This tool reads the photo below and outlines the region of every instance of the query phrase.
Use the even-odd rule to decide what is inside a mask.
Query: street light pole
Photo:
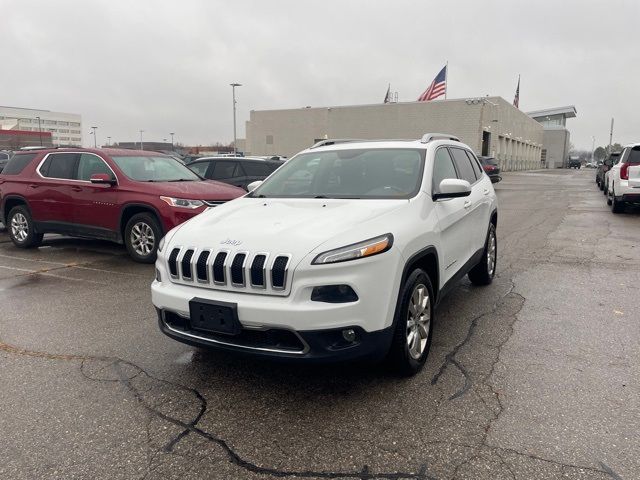
[[[108,145],[111,146],[111,137],[109,136],[107,137],[108,141]]]
[[[140,130],[140,149],[143,150],[144,150],[143,139],[143,134],[144,130]]]
[[[594,156],[595,148],[595,136],[592,136],[592,151],[591,162],[593,163],[595,160]]]
[[[242,86],[242,84],[236,83],[231,83],[230,86],[232,86],[233,104],[233,126],[234,140],[234,144],[233,151],[235,157],[237,153],[237,146],[236,123],[236,107],[235,88],[241,86]]]
[[[38,122],[39,138],[40,142],[40,146],[43,146],[42,137],[41,123],[41,119],[38,115],[37,118]]]
[[[176,150],[174,148],[174,137],[175,133],[173,132],[170,133],[171,138],[172,150],[172,151]]]
[[[97,148],[97,144],[96,131],[98,127],[96,126],[92,126],[91,129],[92,129],[92,133],[94,137],[94,148]]]

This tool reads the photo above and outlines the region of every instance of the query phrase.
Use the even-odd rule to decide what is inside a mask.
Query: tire
[[[617,201],[615,195],[615,191],[612,191],[611,198],[611,211],[616,214],[623,213],[625,210],[626,203],[622,201]]]
[[[20,205],[11,209],[7,218],[7,228],[10,238],[14,245],[20,248],[31,248],[39,246],[43,238],[43,234],[35,233],[35,226],[28,208],[24,205]]]
[[[497,244],[496,229],[494,224],[490,223],[484,248],[482,257],[479,263],[470,270],[468,274],[469,280],[475,285],[482,286],[491,284],[495,275],[497,262],[497,252],[498,254]]]
[[[138,213],[130,218],[126,225],[124,233],[124,240],[128,253],[134,261],[141,263],[154,263],[156,259],[158,244],[162,236],[162,231],[155,215],[148,213]]]
[[[399,308],[396,313],[394,334],[388,357],[388,361],[395,371],[402,376],[411,376],[417,374],[423,367],[430,349],[432,336],[432,328],[435,316],[433,288],[430,279],[424,270],[417,268],[411,272],[401,287]],[[418,323],[414,320],[418,318]]]

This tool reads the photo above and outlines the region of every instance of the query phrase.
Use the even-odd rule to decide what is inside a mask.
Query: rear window
[[[265,163],[246,161],[242,163],[244,170],[248,176],[262,176],[267,177],[274,169],[269,168],[269,166]]]
[[[28,153],[26,154],[15,154],[9,161],[5,167],[2,171],[2,175],[16,175],[20,174],[25,167],[39,154],[35,153]]]
[[[640,147],[635,147],[631,148],[628,156],[626,160],[627,163],[639,164],[640,162]]]
[[[472,165],[469,159],[464,150],[456,148],[450,148],[459,178],[467,181],[471,184],[475,183],[477,179]]]

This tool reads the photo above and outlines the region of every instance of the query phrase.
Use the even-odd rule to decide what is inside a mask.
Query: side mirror
[[[247,186],[248,191],[250,192],[254,190],[258,187],[264,182],[260,180],[249,183]]]
[[[109,174],[103,173],[95,173],[90,176],[90,182],[93,184],[100,184],[115,185],[116,183],[115,179],[112,178]]]
[[[465,180],[455,179],[443,179],[438,188],[437,192],[433,193],[432,198],[434,200],[464,197],[469,196],[471,192],[471,186],[469,182]]]

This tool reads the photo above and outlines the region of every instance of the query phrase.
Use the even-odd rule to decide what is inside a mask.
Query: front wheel
[[[29,248],[39,246],[43,238],[43,234],[36,233],[32,218],[28,208],[24,204],[11,209],[7,218],[7,226],[10,238],[14,245],[21,248]]]
[[[394,335],[389,355],[389,361],[397,372],[404,376],[410,376],[419,372],[424,365],[430,349],[432,328],[434,317],[434,302],[433,289],[430,279],[424,270],[418,268],[411,272],[402,286],[400,297],[400,304],[396,314]]]
[[[487,285],[491,283],[495,275],[497,260],[497,241],[495,225],[491,222],[487,235],[482,257],[479,263],[469,271],[468,276],[471,282],[475,285]]]
[[[124,234],[124,241],[129,254],[135,261],[142,263],[154,263],[156,259],[158,244],[162,235],[160,226],[155,216],[149,213],[140,213],[133,216],[127,223]]]

